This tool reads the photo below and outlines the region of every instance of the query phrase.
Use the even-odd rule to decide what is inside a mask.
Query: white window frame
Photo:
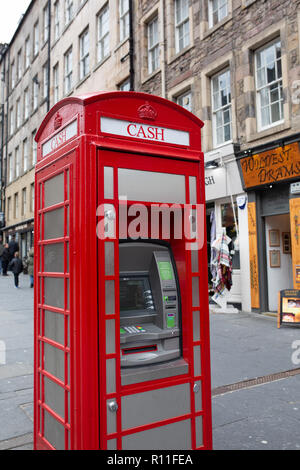
[[[79,64],[79,79],[81,80],[85,78],[89,73],[90,69],[89,64],[89,30],[88,28],[80,35],[79,40],[79,51],[80,55]]]
[[[159,29],[158,16],[157,16],[147,23],[147,36],[148,58],[148,73],[151,74],[155,72],[159,67]]]
[[[22,51],[21,48],[18,52],[17,57],[17,81],[21,79],[22,73]]]
[[[28,36],[25,41],[25,50],[24,55],[25,53],[24,59],[25,71],[30,65],[30,37]]]
[[[30,108],[30,103],[29,90],[27,87],[24,92],[24,121],[28,119],[29,118]]]
[[[110,51],[110,42],[109,25],[110,15],[109,8],[109,4],[107,3],[100,12],[97,17],[97,57],[98,63],[102,61],[109,55]]]
[[[56,40],[59,38],[60,30],[60,2],[61,1],[57,0],[54,5],[54,40]]]
[[[17,219],[19,215],[19,195],[20,194],[16,193],[14,195],[14,219]]]
[[[130,78],[128,78],[122,82],[119,86],[119,90],[122,91],[130,91]]]
[[[231,87],[231,74],[230,69],[226,69],[211,77],[211,96],[212,118],[213,138],[213,142],[214,148],[221,146],[228,143],[232,142],[232,110]],[[228,125],[230,130],[230,138],[226,139],[225,134],[225,128],[228,128]],[[227,103],[222,103],[222,90],[225,90],[225,94]],[[220,142],[218,135],[218,129],[222,129],[222,138]],[[224,122],[225,115],[229,112],[229,121]],[[222,78],[226,81],[225,86],[221,86],[220,80]],[[218,82],[217,88],[213,85]],[[219,102],[216,106],[216,101],[217,99]]]
[[[34,57],[38,54],[39,50],[39,24],[37,21],[34,25],[33,32],[33,57]]]
[[[208,17],[209,15],[209,28],[211,28],[215,26],[225,18],[228,16],[229,12],[228,0],[209,0]]]
[[[32,166],[34,166],[36,164],[37,160],[37,142],[35,141],[35,137],[36,131],[35,129],[32,133]]]
[[[14,124],[15,122],[14,117],[14,113],[13,106],[10,110],[10,135],[12,136],[14,132],[15,128],[14,130]]]
[[[23,141],[23,171],[26,172],[29,168],[29,151],[28,140],[26,137]]]
[[[175,0],[174,6],[175,26],[175,52],[178,53],[180,52],[190,45],[190,30],[189,7],[189,0]]]
[[[48,5],[46,5],[43,10],[43,42],[46,43],[49,37],[49,14]]]
[[[277,38],[276,40],[262,47],[255,51],[255,73],[256,95],[257,123],[258,132],[259,131],[265,130],[281,124],[284,122],[283,100],[283,81],[282,74],[281,51],[281,40]],[[274,52],[275,74],[275,80],[268,81],[267,72],[267,66],[266,59],[267,51],[270,51],[272,48]],[[279,120],[272,120],[272,108],[275,104],[279,104]],[[267,113],[269,116],[268,123],[263,123],[262,108],[268,109]],[[258,68],[258,55],[262,55],[261,57],[264,63],[264,67]],[[276,59],[276,46],[280,45],[280,57]],[[272,92],[276,93],[276,89],[278,94],[278,99],[273,101],[271,96]],[[267,102],[264,107],[262,96],[265,91],[267,95]],[[261,74],[265,80],[264,83],[260,83],[259,74],[261,70]]]
[[[21,161],[20,148],[18,145],[15,150],[15,177],[18,178],[20,177],[21,173]]]
[[[65,16],[65,25],[68,25],[71,21],[73,17],[74,13],[73,2],[73,0],[65,0],[65,12],[64,10]]]
[[[48,95],[48,79],[49,81],[48,72],[48,63],[45,63],[43,67],[43,98],[46,99]]]
[[[35,184],[33,183],[31,183],[30,188],[30,212],[34,212],[35,200]]]
[[[120,42],[124,41],[129,35],[129,0],[119,0],[119,32]]]
[[[11,88],[13,89],[15,85],[16,81],[16,68],[14,60],[11,65]]]
[[[36,110],[38,107],[39,92],[39,88],[38,75],[36,75],[33,80],[33,110]]]
[[[59,98],[59,63],[57,62],[55,66],[53,68],[53,96],[54,104],[58,102]]]
[[[184,92],[178,95],[177,95],[175,99],[177,104],[181,106],[185,109],[191,112],[192,112],[192,94],[190,89],[189,89]],[[187,100],[186,104],[185,101],[185,100]]]
[[[64,55],[64,92],[66,96],[72,89],[73,83],[72,84],[73,78],[73,52],[72,47],[68,49],[68,50]]]
[[[14,167],[13,163],[14,163],[13,159],[13,155],[11,152],[8,157],[9,167],[9,173],[8,178],[9,182],[12,182],[14,178]]]
[[[21,125],[22,120],[21,119],[21,101],[19,97],[16,101],[16,128],[19,129]]]
[[[25,186],[22,190],[22,201],[21,214],[23,217],[26,213],[27,201],[27,189]]]

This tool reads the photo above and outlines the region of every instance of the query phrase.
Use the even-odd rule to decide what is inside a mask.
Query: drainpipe
[[[164,0],[160,0],[161,22],[161,53],[161,93],[163,98],[166,98],[166,77],[165,56],[165,2]]]
[[[47,43],[48,52],[47,71],[48,76],[47,95],[47,113],[50,109],[50,79],[51,69],[50,65],[51,47],[51,2],[52,1],[48,0],[48,39]]]
[[[134,91],[134,41],[133,20],[133,0],[129,0],[129,63],[130,83],[130,91]]]

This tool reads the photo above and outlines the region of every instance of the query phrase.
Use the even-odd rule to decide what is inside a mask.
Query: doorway
[[[278,292],[283,289],[288,289],[293,288],[293,278],[292,259],[290,241],[290,214],[280,214],[282,215],[265,216],[266,253],[267,279],[268,293],[268,309],[273,312],[277,311],[278,301]]]

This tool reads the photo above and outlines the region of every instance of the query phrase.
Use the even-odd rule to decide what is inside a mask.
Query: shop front
[[[297,267],[300,267],[300,242],[298,233],[299,229],[300,215],[300,146],[295,137],[285,141],[275,142],[264,147],[257,148],[239,155],[239,166],[243,182],[244,189],[247,193],[248,201],[250,275],[251,295],[251,310],[262,312],[268,311],[276,313],[278,306],[278,294],[283,289],[300,289],[300,284],[297,280]]]
[[[229,248],[232,265],[232,284],[227,301],[244,311],[250,311],[249,266],[249,258],[247,204],[247,197],[243,189],[234,150],[234,146],[231,144],[221,148],[221,150],[209,152],[205,154],[205,177],[206,199],[207,229],[208,251],[208,270],[210,283],[209,287],[211,296],[214,294],[211,282],[212,275],[211,262],[211,247],[215,239],[224,232],[231,240],[229,244]]]

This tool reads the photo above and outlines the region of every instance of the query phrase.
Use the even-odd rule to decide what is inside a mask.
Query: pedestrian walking
[[[7,243],[4,245],[4,249],[2,255],[2,272],[3,276],[8,276],[7,271],[10,259],[9,249],[9,245]]]
[[[34,282],[34,251],[33,247],[29,250],[28,255],[28,273],[30,277],[30,287],[33,288]]]
[[[14,254],[17,252],[19,252],[19,246],[15,239],[15,234],[13,234],[9,243],[9,247],[10,261],[14,258]]]
[[[19,288],[19,276],[20,274],[23,270],[23,265],[22,261],[19,257],[19,252],[15,252],[14,254],[14,258],[10,261],[8,269],[9,269],[13,272],[14,276],[14,278],[15,288]]]
[[[4,249],[3,239],[1,237],[0,240],[0,274],[2,274],[2,257]]]

